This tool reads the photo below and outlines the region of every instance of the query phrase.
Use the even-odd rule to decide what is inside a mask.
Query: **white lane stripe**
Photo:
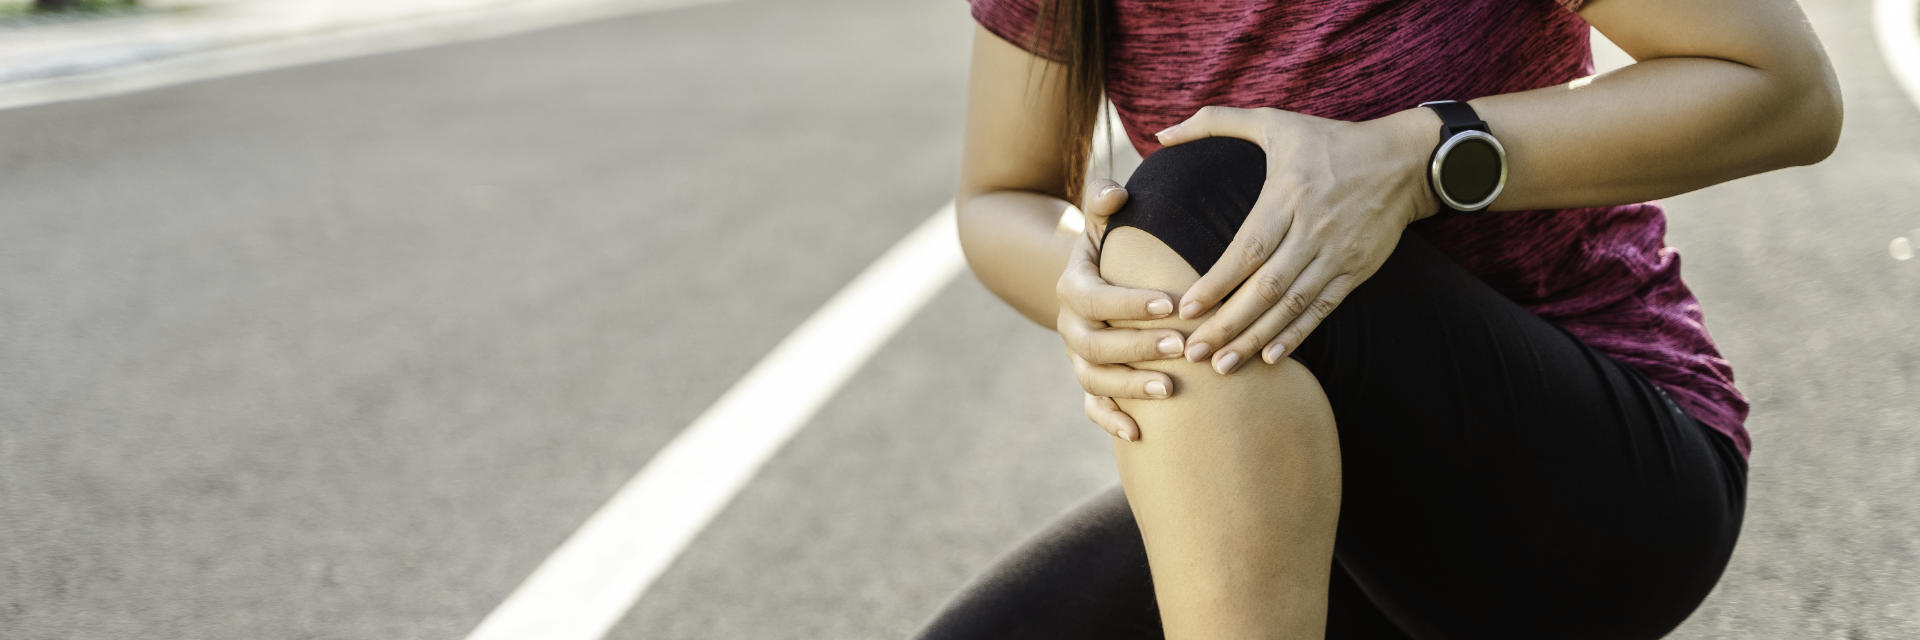
[[[1916,20],[1920,18],[1920,0],[1875,0],[1873,14],[1874,30],[1888,68],[1916,107],[1920,107],[1920,26],[1916,26]]]
[[[1596,29],[1590,29],[1590,50],[1596,67],[1595,71],[1596,75],[1623,68],[1636,62],[1631,56]]]
[[[723,2],[730,0],[570,0],[496,5],[444,14],[405,18],[314,33],[274,37],[174,55],[162,51],[126,53],[126,57],[161,56],[149,62],[107,65],[100,70],[43,79],[0,84],[0,110],[65,101],[105,97],[173,85],[280,68],[496,37],[626,15]]]
[[[962,269],[962,261],[951,202],[890,249],[796,329],[658,454],[570,537],[468,636],[468,640],[591,640],[601,638],[706,525],[876,350]]]

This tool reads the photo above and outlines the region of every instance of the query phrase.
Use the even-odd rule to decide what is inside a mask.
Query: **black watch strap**
[[[1467,103],[1457,101],[1444,100],[1428,102],[1421,104],[1436,112],[1442,120],[1442,142],[1460,131],[1475,130],[1491,133],[1490,128]]]

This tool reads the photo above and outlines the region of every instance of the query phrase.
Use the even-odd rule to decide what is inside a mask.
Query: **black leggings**
[[[1329,593],[1328,638],[1656,638],[1672,630],[1699,605],[1720,576],[1735,545],[1744,510],[1747,467],[1728,438],[1694,420],[1648,379],[1504,297],[1425,241],[1416,222],[1378,272],[1354,291],[1291,355],[1316,375],[1334,409],[1343,461],[1343,493]],[[956,598],[917,636],[925,639],[1150,638],[1162,636],[1143,542],[1122,490],[1116,485],[1073,509],[1003,559]],[[1129,202],[1112,223],[1145,229],[1182,254],[1199,272],[1215,260],[1243,219],[1265,174],[1258,147],[1235,140],[1209,139],[1159,150],[1129,180]]]

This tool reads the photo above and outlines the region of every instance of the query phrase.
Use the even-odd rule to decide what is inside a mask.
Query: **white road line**
[[[1596,66],[1595,75],[1603,74],[1613,70],[1623,68],[1636,62],[1632,57],[1596,29],[1590,29],[1590,51]]]
[[[727,0],[552,0],[500,5],[445,14],[417,17],[210,49],[74,75],[0,85],[0,109],[109,96],[192,82],[286,67],[490,38],[631,14],[722,2]]]
[[[591,640],[601,638],[710,521],[875,351],[962,269],[963,260],[957,240],[953,205],[949,203],[890,249],[796,329],[646,465],[568,539],[468,636],[468,640]]]
[[[1915,21],[1920,17],[1920,0],[1875,0],[1873,14],[1874,30],[1888,68],[1915,106],[1920,108],[1920,33]]]

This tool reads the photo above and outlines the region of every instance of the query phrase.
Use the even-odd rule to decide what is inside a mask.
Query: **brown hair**
[[[1057,148],[1063,149],[1067,181],[1065,192],[1067,201],[1079,207],[1090,161],[1096,119],[1102,114],[1105,77],[1103,47],[1106,36],[1103,17],[1106,0],[1040,0],[1033,35],[1033,50],[1054,53],[1066,68],[1065,84],[1067,111]]]

